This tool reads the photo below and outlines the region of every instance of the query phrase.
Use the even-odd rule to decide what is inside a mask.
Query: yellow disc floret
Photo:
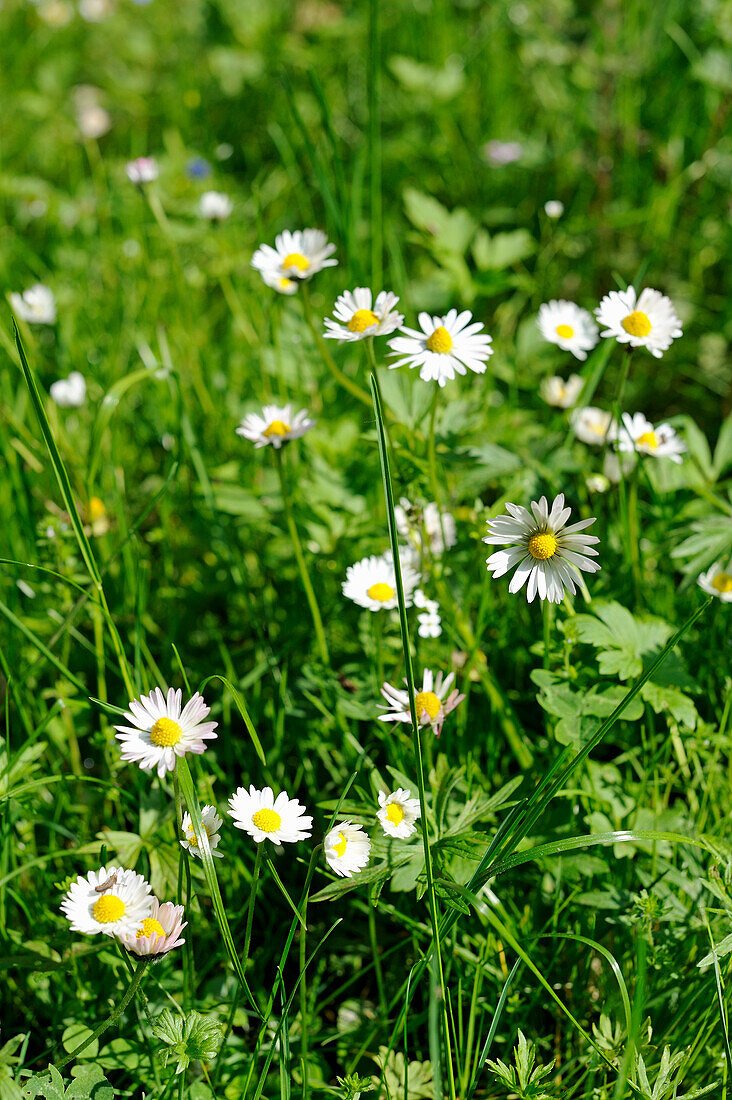
[[[303,272],[309,268],[310,262],[306,257],[298,253],[293,253],[287,255],[284,259],[282,265],[285,270],[294,267]]]
[[[393,598],[395,594],[393,587],[387,583],[383,582],[378,582],[368,587],[367,594],[370,598],[379,602],[385,602]]]
[[[433,352],[443,354],[447,354],[453,348],[453,341],[451,335],[444,326],[439,326],[433,332],[427,340],[426,345],[427,349]]]
[[[561,324],[556,327],[556,332],[559,337],[563,339],[569,339],[573,337],[574,333],[574,329],[569,325],[565,324]]]
[[[273,420],[263,432],[264,437],[270,438],[275,435],[281,437],[285,437],[291,431],[291,427],[280,420]]]
[[[352,316],[348,322],[347,328],[352,332],[361,333],[368,328],[379,323],[379,319],[375,313],[369,309],[358,309]]]
[[[657,449],[659,442],[654,430],[642,433],[637,439],[636,444],[640,446],[645,446],[653,450]]]
[[[386,817],[393,825],[397,826],[401,824],[405,816],[402,806],[395,802],[391,802],[386,809]]]
[[[431,720],[435,720],[439,713],[441,706],[441,702],[438,696],[432,691],[426,692],[418,692],[415,698],[415,706],[418,718],[426,711]]]
[[[102,896],[94,903],[92,911],[94,918],[99,923],[104,924],[117,922],[121,919],[125,912],[126,907],[124,902],[120,897],[111,894],[107,894]]]
[[[732,593],[732,574],[721,572],[714,577],[711,582],[712,587],[721,594]]]
[[[624,330],[630,335],[636,337],[642,337],[646,336],[651,332],[652,326],[649,318],[643,311],[634,311],[623,319],[621,323]]]
[[[167,717],[160,717],[153,725],[150,731],[150,737],[151,743],[159,747],[171,747],[177,744],[181,740],[182,734],[181,726],[175,721]]]
[[[187,842],[191,847],[195,848],[199,848],[199,843],[198,838],[192,828],[191,829],[187,837]],[[204,822],[203,829],[207,837],[210,838],[210,834],[208,829]]]
[[[151,935],[162,936],[166,935],[165,930],[160,922],[156,918],[149,917],[144,920],[137,932],[137,937],[146,937]]]
[[[272,833],[278,830],[282,823],[282,819],[279,813],[269,808],[262,808],[253,815],[252,820],[253,824],[263,832],[268,833]]]
[[[337,842],[331,846],[338,856],[342,858],[345,854],[347,843],[347,839],[343,832],[339,832]]]
[[[545,560],[552,557],[556,552],[558,545],[558,541],[555,535],[549,531],[545,533],[538,533],[532,536],[529,541],[528,546],[529,553],[537,560]]]

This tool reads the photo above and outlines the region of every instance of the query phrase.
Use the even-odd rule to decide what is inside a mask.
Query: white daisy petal
[[[331,869],[340,877],[350,877],[367,865],[369,860],[371,843],[363,828],[347,820],[339,823],[326,835],[323,845],[326,860]]]
[[[700,574],[697,582],[702,589],[709,594],[718,598],[725,603],[732,603],[732,561],[724,571],[719,562],[715,562],[707,571]]]
[[[305,808],[295,799],[290,799],[286,792],[281,792],[275,801],[272,789],[268,787],[258,790],[251,784],[248,792],[241,786],[229,800],[229,814],[233,819],[235,827],[247,832],[258,844],[267,839],[276,844],[297,842],[310,836],[312,832],[312,817],[305,815]]]
[[[142,921],[149,917],[152,907],[151,886],[142,876],[131,870],[112,865],[88,872],[86,876],[79,875],[64,896],[61,905],[61,910],[70,922],[71,929],[88,935],[100,933],[110,936],[136,935]]]
[[[431,669],[424,669],[421,688],[416,691],[415,703],[418,725],[422,727],[427,725],[431,727],[436,736],[440,735],[445,718],[453,710],[464,700],[465,696],[456,692],[449,693],[454,679],[454,672],[443,680],[441,671],[436,677]],[[385,721],[411,723],[411,716],[406,678],[404,679],[405,689],[397,689],[385,682],[382,687],[382,693],[388,705],[378,704],[386,713],[379,718]]]
[[[342,584],[343,595],[362,607],[371,611],[392,610],[398,606],[394,565],[387,555],[371,555],[348,567],[345,580]],[[400,554],[402,581],[406,606],[411,606],[413,592],[419,583],[420,578],[416,570],[407,562],[407,557]]]
[[[274,248],[264,244],[254,253],[250,265],[259,271],[264,282],[282,293],[291,294],[296,292],[298,282],[308,280],[323,268],[336,265],[338,261],[330,255],[335,251],[335,245],[329,243],[325,233],[317,229],[285,231],[276,238]]]
[[[632,348],[643,347],[658,359],[669,348],[673,340],[683,335],[681,323],[669,298],[654,289],[645,288],[637,299],[634,287],[629,287],[625,292],[613,291],[604,297],[595,312],[601,331],[601,336],[614,338]]]
[[[544,339],[557,345],[564,350],[571,352],[579,360],[586,360],[588,351],[593,349],[598,342],[598,328],[590,313],[571,302],[561,299],[548,302],[541,305],[537,319],[537,324]],[[552,401],[551,403],[567,407],[575,402]]]
[[[271,444],[276,450],[291,440],[302,437],[315,425],[316,421],[309,418],[305,409],[293,414],[293,406],[289,404],[283,407],[268,405],[262,408],[261,414],[253,413],[245,415],[235,432],[254,443],[257,449]]]
[[[468,310],[459,314],[453,308],[443,318],[420,312],[418,319],[422,332],[403,326],[400,331],[406,335],[396,337],[389,342],[392,356],[402,356],[388,365],[391,369],[404,365],[410,368],[420,367],[420,379],[427,381],[436,381],[441,388],[457,374],[465,375],[468,369],[481,375],[486,369],[486,361],[492,353],[492,338],[487,334],[482,333],[483,325],[479,322],[469,325],[472,315]]]
[[[156,769],[160,778],[175,767],[175,758],[189,752],[200,754],[206,749],[205,741],[216,738],[217,722],[203,722],[210,710],[197,692],[181,712],[182,691],[170,689],[166,698],[157,687],[150,695],[131,701],[124,717],[131,725],[115,725],[117,739],[120,743],[122,760],[136,762],[144,770]]]
[[[411,797],[411,790],[399,788],[388,795],[380,791],[378,795],[379,809],[376,816],[386,834],[397,839],[406,839],[416,831],[416,822],[421,815],[421,811],[419,799]]]

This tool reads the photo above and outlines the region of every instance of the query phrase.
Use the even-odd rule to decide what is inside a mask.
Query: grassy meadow
[[[732,1064],[727,1016],[732,984],[732,576],[732,309],[728,282],[732,9],[724,0],[510,0],[492,5],[475,0],[4,0],[0,5],[0,514],[0,1097],[274,1100],[604,1100],[730,1097]],[[512,509],[560,496],[596,542],[598,572],[568,565],[555,602],[486,569]],[[489,350],[443,386],[394,361],[395,331],[373,335],[346,321],[343,341],[326,338],[337,297],[358,287],[394,292],[401,313],[439,364],[461,348],[448,311],[468,311],[493,339]],[[614,336],[594,335],[584,360],[537,322],[540,306],[559,299],[589,311],[630,286],[667,295],[682,330],[656,356],[623,340],[657,331],[640,298]],[[158,688],[202,695],[217,730],[167,768],[159,762],[189,735],[179,710],[145,719],[152,771],[138,767],[135,703]],[[250,262],[261,245],[313,226],[334,246],[320,270],[298,237],[269,283]],[[551,570],[566,543],[549,516],[523,544],[529,565]],[[131,882],[143,882],[152,956],[111,931],[134,915]],[[273,844],[294,805],[247,803],[249,787],[298,800],[313,824]],[[161,918],[183,905],[183,945]],[[349,568],[375,555],[362,579]],[[632,433],[627,413],[648,418]]]

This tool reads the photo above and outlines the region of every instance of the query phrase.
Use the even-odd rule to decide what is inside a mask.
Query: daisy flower
[[[56,405],[63,408],[80,407],[84,403],[86,395],[86,384],[84,376],[79,371],[72,371],[67,378],[57,380],[49,387],[49,395]]]
[[[663,423],[655,428],[642,413],[631,414],[622,413],[622,426],[617,433],[616,445],[619,451],[651,454],[659,458],[666,457],[677,463],[682,463],[682,455],[686,450],[686,446],[669,423]]]
[[[417,615],[419,636],[425,638],[438,638],[442,633],[439,601],[429,599],[421,589],[416,589],[413,599],[414,606],[421,609]]]
[[[211,190],[203,193],[200,198],[198,208],[198,212],[200,216],[206,219],[219,222],[228,218],[232,212],[233,208],[233,203],[229,196],[224,193]]]
[[[168,952],[186,942],[181,936],[182,930],[187,926],[187,922],[183,921],[184,907],[167,902],[162,905],[153,894],[152,905],[149,916],[142,920],[135,932],[120,935],[120,941],[127,950],[139,956],[157,956]]]
[[[275,248],[265,244],[255,251],[251,261],[251,266],[259,271],[264,281],[271,286],[279,279],[306,281],[323,268],[337,265],[337,259],[330,258],[335,249],[335,245],[328,242],[327,235],[321,230],[311,228],[292,232],[286,230],[275,238]]]
[[[374,612],[381,610],[392,610],[398,606],[395,572],[393,562],[384,555],[372,555],[349,566],[346,572],[346,579],[342,584],[343,595],[357,604]],[[401,566],[402,581],[406,606],[411,606],[413,591],[419,582],[419,574],[409,565],[402,561]]]
[[[571,427],[578,439],[587,444],[600,446],[615,438],[615,427],[613,421],[612,414],[596,407],[589,406],[575,409],[571,415],[570,420]]]
[[[449,691],[456,677],[453,671],[444,678],[441,671],[436,674],[426,668],[423,673],[422,686],[415,696],[415,706],[419,727],[430,725],[435,735],[439,737],[446,716],[464,700],[465,696],[456,689]],[[388,705],[378,704],[386,713],[378,717],[381,722],[404,722],[411,723],[408,689],[398,689],[385,682],[382,687],[382,693]],[[407,684],[406,678],[402,683]]]
[[[327,834],[323,842],[325,858],[331,869],[340,877],[349,877],[366,866],[369,860],[371,843],[363,828],[347,820],[339,823]]]
[[[125,167],[126,175],[131,182],[137,185],[143,185],[152,182],[158,178],[159,174],[159,168],[156,160],[152,157],[139,157],[134,160],[128,162]]]
[[[276,290],[281,294],[290,295],[296,294],[298,289],[298,281],[285,276],[279,275],[275,272],[263,272],[261,274],[262,278],[266,285]]]
[[[517,593],[527,581],[527,600],[532,603],[538,591],[540,599],[560,603],[567,588],[573,595],[576,590],[575,582],[579,570],[596,573],[601,567],[586,555],[597,556],[597,551],[589,545],[599,541],[598,537],[579,533],[595,522],[594,518],[582,520],[566,527],[572,509],[564,506],[564,494],[559,494],[549,509],[546,497],[531,503],[531,511],[508,502],[506,506],[509,513],[488,521],[489,534],[483,538],[483,542],[508,546],[509,550],[499,550],[486,560],[488,569],[496,579],[517,565],[508,592]]]
[[[304,816],[306,808],[295,799],[290,799],[286,792],[282,792],[275,798],[270,787],[258,790],[251,784],[248,792],[242,787],[238,788],[234,795],[229,799],[230,813],[236,827],[246,832],[259,844],[267,838],[275,844],[293,843],[308,837],[312,834],[312,816]]]
[[[440,512],[436,503],[432,502],[426,503],[423,508],[412,504],[403,496],[395,507],[394,512],[398,532],[418,550],[422,548],[423,531],[427,535],[432,555],[441,555],[446,547],[451,548],[456,543],[456,524],[453,516],[447,512]]]
[[[114,866],[102,867],[97,871],[89,871],[86,876],[79,875],[62,899],[61,910],[69,921],[72,930],[88,935],[100,933],[110,936],[136,935],[141,923],[150,915],[152,906],[151,885],[137,872]]]
[[[605,328],[600,334],[604,337],[614,337],[621,343],[629,344],[631,348],[644,347],[656,358],[661,358],[674,339],[682,336],[681,323],[669,298],[655,289],[645,288],[637,299],[635,289],[631,286],[624,291],[612,291],[604,297],[595,312],[598,323]]]
[[[37,283],[21,293],[10,293],[9,298],[11,307],[18,317],[29,323],[51,325],[55,323],[57,315],[55,297],[51,289],[43,284]]]
[[[305,409],[293,414],[293,406],[289,404],[283,407],[273,405],[263,406],[261,414],[251,413],[244,416],[235,432],[254,443],[258,449],[270,444],[278,449],[286,442],[301,437],[315,425],[316,421],[309,418]]]
[[[470,323],[473,316],[469,310],[459,313],[454,308],[443,317],[432,316],[424,312],[418,315],[421,332],[404,326],[399,330],[406,335],[396,337],[388,343],[393,355],[399,356],[396,362],[388,364],[391,369],[406,365],[411,368],[420,367],[420,378],[426,381],[436,380],[441,388],[457,374],[465,375],[468,368],[478,374],[485,373],[487,360],[494,351],[490,346],[493,338],[482,332],[483,324],[479,322]]]
[[[182,690],[169,688],[166,695],[157,687],[153,692],[129,703],[129,710],[124,716],[133,726],[115,726],[117,739],[122,745],[122,759],[129,762],[138,762],[142,770],[149,771],[156,767],[159,778],[175,768],[176,758],[190,752],[200,754],[205,750],[205,741],[216,738],[217,722],[203,722],[210,710],[199,693],[195,694],[181,710]]]
[[[717,597],[724,602],[728,603],[732,602],[732,563],[728,566],[727,571],[722,570],[720,562],[715,562],[707,571],[699,575],[697,582],[702,589],[709,594]]]
[[[378,798],[380,808],[376,815],[385,833],[395,838],[406,839],[416,831],[416,822],[421,814],[420,801],[416,798],[411,798],[411,790],[399,788],[387,796],[384,792],[379,791]]]
[[[536,322],[544,339],[559,346],[563,350],[571,352],[573,356],[579,360],[586,360],[588,351],[592,350],[598,342],[598,328],[591,314],[570,301],[560,299],[541,304]]]
[[[400,327],[404,320],[404,316],[393,309],[400,299],[391,292],[382,291],[378,295],[372,309],[372,291],[368,288],[359,287],[352,292],[346,291],[337,298],[333,312],[336,320],[325,319],[325,337],[352,342],[369,337],[388,334]]]
[[[201,810],[202,824],[208,838],[213,857],[223,858],[223,853],[215,851],[220,841],[220,829],[223,823],[214,806],[210,805],[204,805]],[[185,835],[186,839],[180,841],[181,846],[191,854],[200,858],[201,854],[198,839],[192,825],[190,814],[186,812],[183,817],[182,824],[182,830]]]
[[[566,381],[557,375],[543,379],[539,388],[539,394],[546,403],[552,406],[562,408],[570,408],[575,405],[585,381],[577,374],[571,374]]]

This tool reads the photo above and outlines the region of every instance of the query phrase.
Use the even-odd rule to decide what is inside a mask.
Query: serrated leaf
[[[677,688],[663,685],[659,685],[652,681],[648,681],[641,690],[641,696],[651,706],[656,714],[667,712],[681,725],[690,730],[695,730],[698,717],[698,713],[692,700]]]

